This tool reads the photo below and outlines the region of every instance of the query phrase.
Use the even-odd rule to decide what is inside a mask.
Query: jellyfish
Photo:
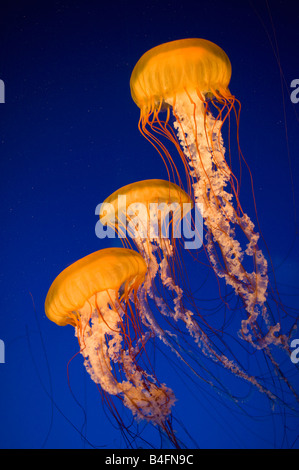
[[[190,323],[187,312],[184,312],[182,305],[184,292],[177,279],[178,271],[179,256],[176,242],[180,240],[181,230],[180,222],[192,209],[193,204],[189,196],[177,185],[168,181],[157,179],[151,179],[128,184],[116,191],[107,198],[101,206],[100,215],[100,223],[115,230],[126,246],[131,246],[129,236],[148,266],[143,287],[139,292],[154,300],[159,311],[165,316],[171,316],[176,320],[183,319],[186,325]],[[148,315],[147,320],[159,337],[163,336],[162,331],[158,326],[154,315]],[[165,289],[170,295],[165,299]]]
[[[69,266],[59,274],[50,287],[45,302],[45,313],[50,320],[61,326],[70,324],[75,327],[75,335],[78,339],[81,353],[84,358],[84,365],[92,380],[99,385],[112,411],[115,410],[108,397],[117,396],[132,413],[135,420],[144,420],[156,426],[165,433],[175,447],[179,447],[171,423],[171,410],[175,400],[174,392],[158,380],[148,358],[146,347],[151,335],[140,321],[142,308],[137,294],[144,281],[147,267],[141,255],[134,250],[123,248],[106,248],[88,255]],[[114,416],[119,420],[118,414],[114,411]]]
[[[189,234],[191,220],[189,216],[194,204],[189,195],[176,184],[159,179],[134,182],[119,189],[106,198],[100,209],[100,223],[115,230],[126,246],[131,246],[130,238],[148,266],[142,287],[138,291],[138,298],[141,306],[141,321],[181,360],[188,366],[197,377],[224,393],[229,393],[208,367],[203,367],[202,356],[220,365],[228,371],[245,380],[267,394],[271,400],[275,397],[253,376],[248,374],[243,366],[233,357],[229,357],[222,352],[221,348],[229,349],[217,330],[211,326],[197,308],[195,299],[186,295],[183,288],[183,282],[187,274],[181,261],[181,255],[177,245],[185,231],[181,226],[186,217]],[[194,342],[197,348],[190,347],[190,343],[186,338],[186,333]],[[154,308],[150,307],[150,299],[154,304]]]
[[[176,283],[176,265],[179,263],[177,241],[179,242],[182,234],[182,228],[180,224],[183,218],[186,219],[192,208],[193,204],[188,194],[175,184],[161,179],[153,179],[131,183],[117,190],[106,199],[101,207],[100,214],[100,223],[115,230],[126,245],[130,246],[129,237],[133,240],[135,246],[146,261],[147,267],[146,279],[144,284],[147,294],[153,297],[158,293],[154,293],[152,283],[158,274],[163,287],[173,294],[174,311],[178,310],[179,304],[183,297],[183,291]],[[161,296],[159,297],[162,310],[166,310],[167,306],[162,304]]]
[[[226,54],[221,48],[209,41],[202,39],[185,39],[171,42],[155,47],[144,54],[137,63],[132,73],[130,83],[132,97],[140,109],[139,130],[158,150],[169,168],[168,174],[180,182],[181,178],[173,160],[163,141],[163,137],[167,138],[176,146],[187,173],[188,191],[201,206],[206,232],[205,237],[206,241],[205,248],[211,265],[216,275],[224,280],[243,301],[246,315],[241,321],[240,336],[257,349],[265,349],[271,345],[287,348],[288,337],[281,332],[280,322],[272,323],[266,304],[269,284],[267,260],[258,245],[259,235],[248,215],[243,211],[239,198],[239,185],[237,179],[225,157],[225,149],[222,134],[222,129],[225,122],[230,120],[231,111],[235,113],[238,125],[239,115],[236,106],[238,102],[228,89],[231,73],[231,64]],[[166,118],[162,119],[162,111],[166,111]]]
[[[233,171],[230,138],[233,115],[236,119],[237,137],[237,150],[240,162],[245,160],[240,150],[239,135],[240,102],[232,95],[228,87],[231,76],[231,66],[229,58],[221,48],[208,40],[195,38],[174,41],[157,46],[145,53],[136,64],[131,75],[130,84],[132,98],[140,109],[139,130],[158,152],[164,161],[170,180],[181,185],[185,184],[187,192],[196,204],[200,204],[205,231],[205,251],[216,278],[225,282],[241,300],[243,307],[238,336],[256,351],[260,351],[272,365],[276,374],[299,401],[297,393],[283,373],[272,353],[273,349],[283,350],[290,356],[289,338],[297,326],[292,318],[289,333],[282,331],[281,322],[281,308],[284,316],[288,316],[276,290],[269,281],[268,262],[259,244],[260,235],[249,216],[242,208],[240,200],[240,183]],[[167,145],[167,140],[171,142],[179,155],[184,169],[186,182],[182,183],[183,178]],[[227,156],[222,131],[228,128],[229,151]],[[269,297],[275,302],[274,308],[269,307]],[[280,317],[275,319],[275,310]]]

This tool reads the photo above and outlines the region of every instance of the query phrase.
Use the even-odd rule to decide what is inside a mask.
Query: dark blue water
[[[100,393],[85,371],[80,355],[71,360],[67,376],[67,363],[79,350],[72,326],[59,327],[48,320],[44,313],[44,300],[54,278],[68,265],[91,252],[120,243],[109,239],[101,240],[95,236],[96,206],[115,190],[130,182],[152,178],[168,178],[160,156],[137,130],[139,111],[130,96],[129,79],[135,63],[144,52],[161,43],[187,37],[200,37],[211,40],[223,48],[230,58],[233,70],[230,90],[242,103],[240,126],[241,148],[252,173],[259,221],[275,268],[277,285],[284,301],[292,315],[298,307],[299,260],[295,204],[298,199],[298,105],[290,101],[290,82],[297,77],[298,15],[293,2],[277,2],[268,10],[265,1],[241,2],[156,1],[135,3],[118,1],[101,4],[95,1],[17,2],[1,7],[0,26],[0,78],[5,82],[5,104],[0,104],[1,246],[0,286],[1,290],[0,336],[5,346],[5,363],[0,363],[0,448],[89,447],[124,448],[128,444],[103,406]],[[268,400],[230,377],[225,384],[233,397],[243,398],[238,403],[210,391],[204,383],[183,378],[174,361],[170,361],[157,349],[156,365],[160,380],[173,388],[178,399],[174,412],[174,426],[187,447],[220,448],[298,447],[298,415],[288,408],[294,402],[288,392],[284,394],[287,412],[280,407],[272,410]],[[141,447],[170,445],[152,426],[139,423],[138,438],[132,445]],[[255,220],[249,178],[245,170],[241,195],[243,208]],[[281,358],[284,371],[298,388],[298,370],[286,355]],[[219,292],[216,285],[197,294],[206,301],[217,299]],[[191,280],[202,279],[197,266],[188,272]],[[257,373],[271,381],[271,373],[264,369]],[[130,415],[120,408],[121,415],[130,424]],[[239,160],[235,156],[236,173]],[[245,356],[246,365],[252,359]]]

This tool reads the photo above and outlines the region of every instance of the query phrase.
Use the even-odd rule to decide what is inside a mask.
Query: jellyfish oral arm
[[[227,190],[232,176],[231,171],[225,160],[225,150],[221,133],[222,120],[213,118],[212,113],[206,110],[204,100],[195,93],[191,95],[185,93],[176,97],[175,103],[170,100],[169,104],[174,105],[173,112],[176,120],[174,124],[182,150],[187,158],[191,174],[195,180],[193,186],[196,203],[201,203],[203,220],[208,230],[206,237],[207,243],[206,248],[215,273],[226,281],[243,300],[248,317],[241,322],[241,336],[257,348],[262,348],[272,343],[280,345],[284,342],[282,335],[274,335],[274,329],[277,334],[280,328],[279,323],[270,328],[266,314],[267,310],[265,306],[268,285],[267,262],[262,252],[257,245],[259,234],[255,232],[253,223],[245,213],[238,215],[234,205],[234,193]],[[242,250],[241,245],[235,237],[235,229],[236,225],[242,230],[248,241],[246,249]],[[242,262],[245,255],[251,257],[255,268],[253,272],[247,272],[243,266]],[[257,331],[256,324],[258,317],[261,317],[268,333],[262,335]],[[216,252],[216,245],[222,256],[222,262],[220,262]]]
[[[115,291],[101,292],[96,295],[96,299],[90,299],[80,311],[82,327],[75,330],[81,347],[81,352],[85,359],[84,363],[87,371],[94,382],[100,384],[103,390],[112,395],[117,395],[121,397],[125,406],[130,409],[137,419],[145,419],[162,427],[170,412],[175,399],[172,391],[163,384],[157,384],[156,379],[139,367],[134,359],[137,354],[136,348],[125,348],[121,316],[125,311],[119,303]],[[117,366],[119,370],[119,376],[124,379],[117,378],[112,371]],[[145,338],[140,338],[142,343]],[[115,311],[113,307],[118,307]]]

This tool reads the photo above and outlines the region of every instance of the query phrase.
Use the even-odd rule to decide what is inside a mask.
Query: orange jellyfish
[[[177,279],[177,268],[179,261],[177,246],[177,241],[182,233],[180,222],[191,211],[193,204],[189,196],[177,185],[168,181],[157,179],[136,182],[125,186],[116,191],[107,198],[101,206],[100,215],[101,224],[114,229],[122,239],[125,245],[130,246],[129,235],[148,266],[142,291],[146,296],[154,300],[160,312],[169,317],[171,311],[174,319],[184,318],[184,322],[188,324],[187,314],[182,306],[183,300],[183,291]],[[153,315],[146,317],[152,328],[160,337],[164,336]],[[170,295],[166,302],[164,293],[166,289]]]
[[[157,426],[164,431],[174,446],[179,447],[171,425],[171,409],[175,401],[172,390],[158,381],[147,357],[145,346],[150,337],[151,333],[145,329],[140,320],[142,307],[137,295],[146,275],[147,266],[141,255],[135,251],[124,248],[108,248],[93,253],[75,262],[59,274],[50,287],[45,302],[45,312],[49,319],[59,325],[74,325],[86,369],[95,383],[100,385],[107,402],[116,419],[120,420],[119,414],[114,412],[115,407],[110,403],[109,396],[118,396],[137,420],[143,419]]]
[[[188,191],[197,203],[202,204],[202,215],[205,226],[205,248],[211,265],[218,278],[224,278],[226,282],[242,300],[246,311],[246,317],[241,320],[241,336],[257,349],[264,349],[271,345],[286,347],[288,338],[280,332],[281,326],[279,322],[271,323],[270,317],[266,304],[269,283],[267,261],[258,245],[259,235],[255,230],[253,222],[242,209],[239,199],[239,183],[226,159],[222,133],[223,126],[226,121],[230,122],[230,114],[233,110],[238,124],[239,116],[236,106],[238,102],[228,89],[231,73],[231,64],[226,54],[221,48],[209,41],[202,39],[185,39],[171,42],[157,46],[145,53],[137,63],[132,73],[130,83],[132,98],[141,110],[139,124],[140,131],[157,149],[167,165],[169,177],[180,183],[181,179],[174,162],[163,141],[164,136],[176,146],[187,173]],[[236,235],[236,228],[243,236]],[[166,111],[166,115],[163,120],[162,112]]]
[[[167,140],[174,144],[184,166],[188,194],[201,209],[205,232],[204,246],[209,262],[217,279],[222,278],[242,302],[243,308],[238,335],[256,352],[261,351],[267,364],[271,364],[275,374],[298,401],[298,395],[288,378],[282,373],[281,368],[273,352],[275,345],[290,357],[289,337],[297,326],[291,317],[290,331],[281,331],[281,317],[289,317],[276,289],[269,282],[268,263],[258,243],[260,236],[250,218],[243,210],[239,199],[240,185],[231,165],[230,131],[232,124],[231,116],[235,116],[237,129],[237,148],[240,164],[244,158],[239,147],[239,118],[240,104],[228,89],[231,73],[231,66],[228,56],[220,47],[205,39],[183,39],[159,45],[145,53],[137,63],[131,75],[130,84],[132,98],[140,109],[139,129],[144,136],[157,149],[167,168],[169,179],[183,186],[182,178],[166,145]],[[229,149],[227,159],[224,145],[223,132],[227,128]],[[276,386],[275,395],[281,386]],[[273,308],[268,303],[274,301]]]
[[[249,375],[234,357],[228,358],[220,349],[228,349],[221,336],[198,311],[195,300],[191,298],[187,300],[186,295],[182,287],[185,278],[188,274],[184,269],[177,246],[177,242],[186,230],[180,225],[191,211],[193,204],[188,194],[175,184],[161,179],[139,181],[127,185],[110,194],[101,206],[99,215],[102,224],[115,230],[121,238],[125,246],[130,246],[129,236],[146,262],[147,268],[144,282],[137,295],[142,308],[141,313],[141,321],[193,371],[199,378],[203,379],[202,368],[195,369],[196,358],[202,356],[219,364],[225,369],[253,385],[273,399],[273,395],[261,385],[255,377]],[[215,376],[206,367],[205,381],[214,387],[216,385],[223,392],[227,393],[223,385],[218,382]],[[193,340],[200,353],[192,347],[186,337],[186,333]],[[199,227],[195,227],[195,237],[200,235]],[[150,299],[154,302],[155,308],[150,308]],[[187,223],[189,233],[190,217]],[[217,339],[217,345],[210,338]],[[193,362],[188,362],[191,356]]]
[[[153,296],[151,283],[158,273],[164,287],[172,291],[177,298],[173,303],[178,304],[182,297],[179,287],[175,285],[175,267],[179,261],[178,256],[177,242],[181,242],[181,236],[190,231],[190,217],[187,221],[187,227],[182,230],[181,223],[182,219],[186,220],[193,206],[192,201],[186,192],[177,185],[173,183],[159,179],[153,179],[135,182],[127,185],[116,191],[107,198],[101,206],[100,217],[101,223],[116,230],[120,238],[128,245],[129,235],[147,264],[146,291]]]

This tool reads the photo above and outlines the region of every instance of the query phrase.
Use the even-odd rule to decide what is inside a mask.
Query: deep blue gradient
[[[44,301],[51,283],[64,268],[78,259],[101,248],[120,244],[119,240],[99,240],[95,234],[95,207],[115,190],[130,182],[152,178],[168,178],[163,163],[156,151],[138,131],[139,110],[131,99],[129,81],[134,65],[144,52],[160,43],[188,37],[200,37],[211,40],[223,48],[230,58],[233,70],[230,90],[241,102],[240,141],[242,150],[252,172],[259,221],[276,271],[277,282],[285,303],[292,308],[298,308],[299,256],[294,202],[298,200],[298,104],[291,104],[289,83],[298,76],[298,15],[294,2],[269,1],[269,11],[265,1],[217,1],[207,2],[184,0],[127,2],[118,0],[105,2],[88,1],[8,2],[0,7],[0,77],[6,84],[6,103],[0,105],[1,245],[0,286],[1,290],[0,337],[5,343],[5,364],[0,364],[0,448],[77,448],[95,446],[119,449],[127,445],[103,408],[100,393],[85,371],[82,358],[78,355],[70,363],[68,384],[67,363],[79,350],[72,326],[59,327],[47,319],[44,312]],[[298,418],[284,418],[271,410],[264,397],[248,406],[246,416],[230,400],[210,394],[209,388],[186,381],[163,356],[157,357],[157,376],[175,391],[178,399],[174,412],[181,424],[174,422],[174,428],[182,429],[182,423],[201,448],[223,448],[298,447]],[[240,196],[243,208],[255,220],[248,174],[246,170]],[[157,447],[168,444],[148,425],[144,436]],[[298,385],[298,371],[286,356],[283,367]],[[218,291],[217,288],[198,293],[205,299],[217,299]],[[195,445],[182,430],[180,435],[188,447]],[[189,277],[196,283],[198,267],[189,270]],[[135,446],[148,446],[140,439]],[[236,156],[232,164],[239,168]],[[145,426],[140,423],[140,434]]]

